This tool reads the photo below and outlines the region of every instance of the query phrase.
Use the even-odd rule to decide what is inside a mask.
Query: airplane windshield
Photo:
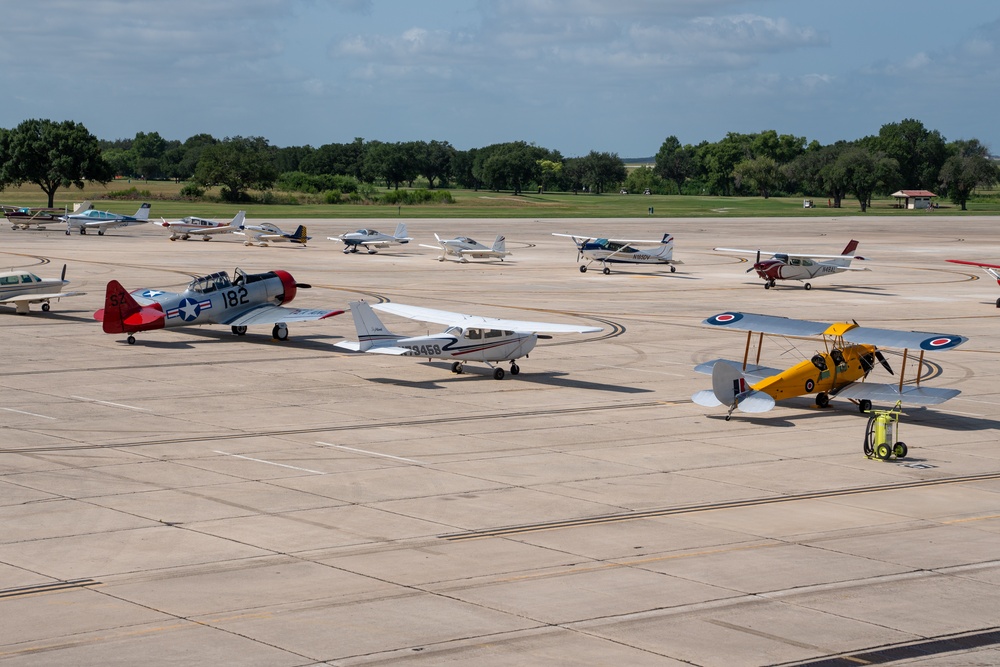
[[[774,259],[782,262],[787,263],[789,262],[789,258],[787,254],[774,254]]]
[[[477,242],[473,239],[469,237],[458,237],[458,241],[471,245],[476,244],[477,246]]]
[[[207,293],[226,288],[232,285],[229,275],[225,270],[202,277],[194,279],[189,285],[188,290],[197,292]]]

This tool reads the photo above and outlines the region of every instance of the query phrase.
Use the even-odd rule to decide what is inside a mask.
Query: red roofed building
[[[932,207],[931,198],[938,196],[934,193],[926,190],[899,190],[891,195],[897,199],[896,207],[910,209],[926,209]]]

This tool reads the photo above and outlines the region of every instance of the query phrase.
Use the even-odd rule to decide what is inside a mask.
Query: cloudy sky
[[[443,140],[463,149],[523,139],[574,157],[596,149],[629,157],[652,156],[669,134],[686,143],[718,140],[730,131],[749,132],[771,129],[829,143],[876,133],[882,124],[914,117],[949,140],[976,137],[1000,154],[1000,3],[995,0],[836,0],[295,0],[36,0],[4,3],[4,32],[0,42],[0,127],[10,128],[31,117],[78,121],[101,139],[127,138],[141,131],[183,140],[194,134],[262,136],[278,146],[347,142],[356,137],[386,141]]]

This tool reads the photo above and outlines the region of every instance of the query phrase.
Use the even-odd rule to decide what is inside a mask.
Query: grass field
[[[248,217],[285,218],[498,218],[507,217],[530,218],[630,218],[725,217],[853,216],[862,215],[856,199],[844,200],[840,209],[828,208],[826,198],[813,198],[817,208],[804,210],[802,197],[733,197],[636,195],[551,193],[514,195],[509,192],[450,190],[455,200],[454,204],[429,204],[413,206],[303,203],[297,204],[244,204]],[[74,203],[89,199],[99,208],[131,214],[139,204],[120,200],[105,200],[108,193],[133,188],[149,192],[153,217],[175,218],[190,215],[219,219],[231,217],[240,206],[216,201],[185,201],[178,197],[182,184],[165,181],[135,182],[115,181],[106,186],[89,185],[81,191],[74,188],[58,190],[55,206],[72,208]],[[934,212],[893,209],[894,199],[874,200],[867,215],[929,216],[961,213],[959,206],[943,200]],[[21,206],[44,206],[47,200],[37,186],[24,186],[0,191],[0,203]],[[1000,197],[994,191],[989,198],[969,203],[967,215],[1000,215]]]

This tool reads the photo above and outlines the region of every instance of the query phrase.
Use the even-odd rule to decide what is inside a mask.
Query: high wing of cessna
[[[949,259],[948,262],[965,265],[977,266],[981,268],[992,277],[1000,284],[1000,265],[972,261]],[[996,302],[996,307],[1000,309],[1000,298],[998,298]]]
[[[309,284],[297,283],[287,271],[279,270],[250,275],[237,267],[232,280],[225,270],[192,280],[184,292],[177,293],[154,289],[139,289],[129,293],[115,279],[109,282],[106,290],[105,307],[94,314],[95,319],[102,322],[104,333],[114,334],[127,333],[127,343],[134,344],[136,332],[167,328],[208,324],[229,325],[236,336],[245,336],[248,326],[273,324],[272,338],[283,341],[288,339],[287,323],[318,320],[341,314],[344,310],[300,309],[283,307],[294,299],[298,289],[310,288]]]
[[[63,215],[62,220],[67,223],[66,234],[70,235],[74,228],[78,229],[80,234],[84,235],[91,231],[97,231],[98,236],[103,236],[108,229],[140,224],[148,222],[150,203],[143,203],[134,216],[129,216],[105,211],[101,211],[91,208],[91,204],[88,200],[78,208],[82,212]]]
[[[855,240],[851,240],[840,255],[800,254],[716,247],[712,250],[723,252],[730,252],[747,255],[756,255],[756,261],[747,272],[756,271],[758,276],[764,280],[765,290],[775,286],[777,280],[794,280],[803,281],[805,290],[810,290],[812,286],[809,280],[848,271],[869,271],[870,269],[850,266],[852,260],[866,260],[863,257],[853,254],[860,243]],[[762,260],[765,254],[769,259]]]
[[[736,408],[749,414],[772,410],[776,401],[816,393],[816,406],[827,407],[831,397],[844,398],[857,403],[861,412],[870,411],[873,400],[893,404],[897,401],[920,405],[937,405],[957,396],[961,391],[955,389],[923,387],[920,383],[925,351],[947,351],[960,345],[968,339],[960,335],[894,330],[862,327],[854,323],[827,323],[735,312],[725,312],[703,320],[706,325],[748,331],[743,361],[719,359],[697,365],[694,371],[712,375],[712,388],[692,395],[694,403],[707,407],[728,406],[727,422]],[[764,334],[821,342],[823,349],[786,370],[759,365]],[[893,369],[877,346],[903,348],[902,360],[898,382],[886,384],[865,381],[878,362],[892,375]],[[913,381],[905,382],[905,372],[910,348],[920,351]],[[749,364],[753,332],[758,332],[756,356]]]
[[[304,247],[312,237],[307,235],[307,226],[299,225],[294,233],[287,233],[271,223],[262,223],[258,225],[246,225],[242,220],[235,234],[247,237],[244,242],[245,246],[267,247],[272,242],[287,242],[300,245]]]
[[[190,216],[174,221],[163,220],[160,224],[170,231],[169,241],[187,240],[193,237],[207,241],[211,240],[214,235],[219,234],[233,233],[241,229],[245,218],[245,211],[239,211],[230,222],[221,222]]]
[[[488,318],[395,303],[381,303],[370,307],[364,300],[349,303],[359,340],[342,342],[334,345],[343,349],[370,353],[442,359],[452,361],[451,367],[452,373],[461,374],[466,363],[473,362],[483,363],[491,368],[495,379],[503,379],[506,371],[493,363],[510,361],[510,374],[517,375],[521,371],[515,360],[527,356],[535,346],[539,338],[549,338],[548,333],[590,333],[603,331],[601,327],[580,326]],[[383,324],[371,308],[423,322],[443,324],[448,328],[440,334],[408,337],[391,333]]]
[[[672,258],[674,238],[666,232],[660,241],[624,239],[599,238],[569,234],[553,233],[554,236],[571,238],[578,248],[577,261],[584,257],[588,262],[580,266],[580,272],[585,273],[591,263],[599,262],[605,275],[612,273],[609,264],[616,263],[645,264],[670,264],[670,273],[676,272],[676,265],[684,263]],[[659,244],[654,247],[640,248],[635,244]]]
[[[329,240],[341,241],[345,244],[344,253],[356,253],[362,247],[367,250],[368,254],[375,254],[380,249],[385,249],[398,244],[406,244],[413,239],[407,235],[406,223],[399,223],[393,235],[379,232],[373,229],[361,229],[338,236],[328,237]]]
[[[438,246],[421,244],[421,247],[436,249],[442,251],[437,261],[444,261],[449,255],[457,258],[461,262],[465,263],[472,259],[492,259],[499,258],[502,262],[504,257],[511,254],[505,248],[505,237],[498,234],[492,246],[486,246],[469,237],[461,236],[450,239],[443,239],[434,233]]]
[[[0,273],[0,304],[14,304],[17,314],[27,314],[30,309],[30,304],[41,303],[41,309],[46,312],[50,310],[50,300],[83,295],[85,292],[63,292],[62,288],[70,283],[65,279],[66,271],[66,265],[64,265],[60,279],[43,279],[34,274],[24,271],[9,271]]]
[[[47,229],[45,225],[62,222],[62,215],[66,212],[62,209],[23,207],[3,206],[3,213],[14,230],[26,230],[34,226],[41,230]]]

